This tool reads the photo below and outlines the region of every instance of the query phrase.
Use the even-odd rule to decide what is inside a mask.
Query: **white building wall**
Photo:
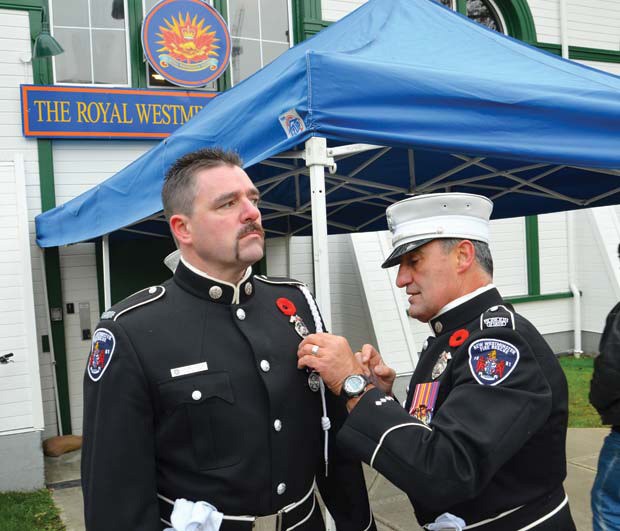
[[[538,42],[560,44],[560,15],[559,0],[529,0],[528,4],[534,20]]]
[[[553,213],[538,216],[539,242],[540,286],[541,294],[564,293],[569,291],[568,243],[567,220],[567,213]]]
[[[525,218],[510,218],[492,221],[490,225],[490,247],[494,264],[494,283],[504,297],[527,295],[528,282],[527,275],[527,264],[525,230]]]
[[[25,165],[27,213],[31,243],[32,276],[35,306],[36,329],[39,357],[39,365],[43,402],[45,432],[44,437],[55,435],[57,429],[53,379],[50,354],[42,351],[42,336],[49,334],[48,322],[46,316],[40,250],[35,244],[34,229],[34,217],[41,212],[41,201],[39,177],[37,144],[36,140],[23,137],[21,122],[20,84],[32,84],[33,80],[30,47],[29,13],[22,11],[0,9],[0,86],[0,124],[0,161],[12,161],[16,152],[23,154]]]
[[[366,0],[322,0],[322,12],[323,20],[330,21],[336,21],[345,16],[366,2]]]
[[[72,429],[74,434],[81,434],[82,426],[83,396],[82,385],[84,372],[91,343],[89,339],[83,339],[80,325],[79,308],[80,303],[88,303],[90,311],[90,329],[92,334],[102,311],[99,307],[95,247],[95,243],[83,243],[60,248],[60,258],[68,377]],[[53,153],[54,159],[56,203],[61,205],[115,174],[153,146],[153,142],[143,141],[63,141],[54,141]],[[66,313],[67,303],[73,303],[75,314]]]
[[[578,280],[579,287],[582,292],[582,330],[587,331],[601,333],[603,329],[606,315],[619,299],[619,287],[612,275],[611,268],[618,268],[618,262],[613,251],[611,258],[605,258],[605,246],[609,245],[616,248],[620,240],[618,232],[618,222],[613,207],[603,207],[586,211],[576,212],[575,216],[576,220],[575,224],[577,256]]]

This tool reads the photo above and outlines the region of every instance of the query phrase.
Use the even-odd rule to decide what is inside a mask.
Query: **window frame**
[[[130,88],[133,86],[132,71],[132,55],[130,46],[131,42],[130,29],[130,22],[128,14],[128,5],[130,0],[123,0],[125,13],[124,26],[125,39],[126,61],[126,69],[127,83],[98,83],[94,81],[93,29],[100,29],[112,31],[121,31],[116,29],[104,28],[94,28],[91,23],[91,2],[95,2],[98,0],[86,0],[88,3],[88,12],[89,26],[84,28],[78,27],[60,26],[58,28],[89,29],[90,57],[90,65],[91,83],[58,81],[57,76],[56,57],[52,57],[52,80],[53,84],[61,86],[86,86],[98,88],[108,87],[113,88]],[[48,1],[48,13],[50,28],[50,33],[54,35],[55,26],[54,23],[54,17],[53,0]]]

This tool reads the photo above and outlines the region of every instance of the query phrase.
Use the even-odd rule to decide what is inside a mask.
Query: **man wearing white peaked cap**
[[[396,372],[385,365],[377,349],[367,344],[355,356],[345,338],[326,334],[309,335],[299,346],[299,366],[317,369],[332,392],[345,397],[350,415],[338,435],[338,444],[376,469],[408,495],[420,524],[429,530],[515,531],[525,529],[570,531],[575,529],[562,483],[566,475],[565,444],[568,412],[567,379],[549,346],[534,326],[506,303],[492,283],[493,264],[489,246],[489,221],[493,206],[487,197],[462,193],[441,193],[410,197],[387,208],[387,217],[394,248],[382,267],[399,266],[396,284],[409,294],[409,316],[429,323],[433,334],[424,343],[402,407],[391,392]]]

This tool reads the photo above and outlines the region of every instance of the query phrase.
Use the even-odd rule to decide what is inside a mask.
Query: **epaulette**
[[[154,301],[160,298],[164,295],[166,290],[163,286],[159,285],[160,286],[152,286],[139,291],[129,296],[101,314],[101,320],[111,320],[116,321],[121,315],[139,307]]]
[[[268,284],[279,285],[305,286],[304,283],[297,280],[284,277],[268,277],[264,275],[255,275],[254,278]]]
[[[496,305],[498,306],[493,306],[481,314],[480,319],[480,330],[491,328],[510,328],[515,329],[515,322],[514,313],[507,307],[503,305]]]

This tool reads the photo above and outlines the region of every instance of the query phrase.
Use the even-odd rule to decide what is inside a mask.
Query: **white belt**
[[[514,512],[524,507],[524,505],[520,506],[504,512],[495,517],[483,520],[472,524],[466,525],[463,527],[452,524],[454,526],[452,527],[447,526],[440,528],[448,531],[453,530],[465,530],[474,529],[505,517]],[[564,498],[559,505],[549,512],[535,521],[521,528],[516,531],[526,531],[535,527],[539,524],[555,515],[558,512],[568,503],[568,498],[566,494]],[[425,530],[431,524],[425,524],[424,526]],[[443,516],[441,515],[436,520],[436,522]]]
[[[303,498],[282,508],[276,513],[271,515],[261,516],[239,515],[241,516],[229,515],[224,515],[223,520],[252,523],[252,529],[256,529],[259,531],[263,529],[271,529],[279,531],[291,531],[309,519],[314,511],[316,503],[316,498],[314,495],[312,506],[308,514],[302,519],[292,526],[282,530],[282,516],[285,515],[307,501],[309,497],[313,494],[316,484],[314,479],[309,490]],[[171,505],[174,506],[175,501],[158,493],[158,498]],[[162,518],[160,518],[163,523],[172,526],[170,522]]]

